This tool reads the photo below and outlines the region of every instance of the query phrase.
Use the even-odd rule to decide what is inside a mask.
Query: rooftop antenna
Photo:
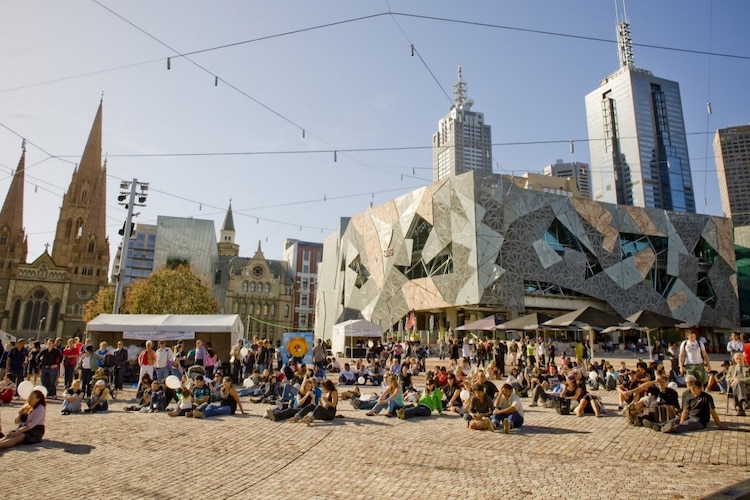
[[[618,55],[621,68],[630,68],[635,67],[634,57],[630,25],[627,15],[625,5],[625,0],[623,0],[623,18],[620,20],[619,12],[617,8],[617,0],[615,2],[617,23],[616,27],[617,37]]]
[[[461,66],[458,66],[458,80],[454,87],[455,87],[454,94],[454,101],[457,108],[461,108],[464,103],[465,99],[466,91],[466,83],[462,79],[462,70]]]

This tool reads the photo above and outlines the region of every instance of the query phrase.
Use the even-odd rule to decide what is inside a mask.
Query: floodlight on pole
[[[140,183],[134,178],[132,182],[126,181],[121,182],[120,189],[129,189],[129,192],[121,192],[118,198],[118,203],[125,206],[127,210],[127,215],[122,234],[123,236],[119,266],[117,276],[116,289],[113,310],[113,314],[118,314],[124,290],[124,272],[130,240],[133,235],[133,224],[132,222],[134,206],[144,206],[147,197],[148,183]],[[138,196],[138,204],[135,203],[136,196]],[[127,197],[127,203],[124,202]]]

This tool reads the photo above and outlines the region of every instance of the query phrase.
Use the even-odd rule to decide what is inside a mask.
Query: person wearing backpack
[[[683,376],[693,375],[704,388],[708,380],[707,374],[710,369],[710,361],[707,355],[704,344],[698,341],[696,331],[690,330],[687,340],[683,341],[680,346],[679,353],[679,357],[680,369]]]

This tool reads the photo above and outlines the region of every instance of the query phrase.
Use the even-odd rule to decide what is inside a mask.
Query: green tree
[[[173,269],[163,268],[153,273],[147,278],[131,284],[126,291],[124,305],[127,312],[131,314],[215,314],[220,306],[212,294],[211,286],[203,280],[186,265],[180,265]]]
[[[115,292],[114,287],[108,286],[99,290],[99,292],[83,306],[83,320],[87,323],[101,314],[110,314],[113,312]]]

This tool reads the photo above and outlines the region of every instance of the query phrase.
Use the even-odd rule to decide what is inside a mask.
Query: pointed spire
[[[25,170],[25,140],[22,146],[22,153],[17,168],[15,172],[0,214],[0,262],[4,262],[7,258],[8,262],[22,263],[26,262],[28,244],[23,225],[24,186]],[[9,276],[13,273],[15,268],[11,270],[10,265],[2,265],[0,269],[0,276]]]
[[[95,178],[98,178],[102,163],[102,114],[103,102],[101,100],[81,159],[79,172],[95,173]]]
[[[457,108],[461,107],[466,99],[466,83],[462,79],[462,70],[461,66],[458,66],[458,80],[454,87],[455,87],[454,94],[454,102]]]
[[[229,205],[222,227],[222,231],[235,231],[235,225],[234,227],[231,199],[230,200]]]

